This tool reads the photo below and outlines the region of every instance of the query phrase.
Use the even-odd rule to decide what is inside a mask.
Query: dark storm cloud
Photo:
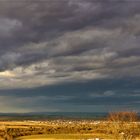
[[[0,92],[1,93],[0,97],[2,98],[1,103],[5,103],[11,105],[11,104],[15,106],[16,108],[17,104],[18,104],[20,108],[25,109],[31,109],[35,111],[37,108],[41,111],[46,109],[48,111],[67,111],[68,106],[75,107],[88,106],[99,108],[100,105],[108,107],[107,108],[107,110],[109,110],[111,105],[112,106],[116,106],[116,108],[123,108],[127,106],[128,107],[134,109],[139,109],[138,107],[140,103],[139,101],[140,99],[140,82],[139,78],[133,78],[129,79],[122,79],[110,80],[112,79],[104,80],[98,80],[90,81],[82,83],[71,83],[64,84],[54,85],[43,87],[30,89],[2,90]],[[10,101],[6,102],[5,101],[5,99],[10,99]],[[83,107],[80,109],[78,110],[82,112],[83,108]],[[92,109],[88,110],[92,112]],[[64,105],[66,108],[63,108]],[[4,102],[2,101],[4,98]]]
[[[0,1],[0,83],[1,81],[0,88],[1,100],[11,98],[13,101],[9,102],[9,105],[14,107],[21,102],[21,108],[25,107],[29,111],[27,108],[32,105],[41,108],[48,106],[53,110],[58,109],[58,106],[63,110],[62,104],[67,106],[71,104],[79,106],[86,105],[92,106],[107,105],[117,105],[117,101],[123,106],[127,106],[131,103],[134,108],[140,109],[135,105],[139,105],[140,77],[139,69],[140,69],[140,14],[140,2],[136,0],[132,1],[128,0],[62,0],[38,0],[23,0],[19,1],[15,0],[7,0],[5,1]],[[1,106],[4,106],[4,102],[1,102]],[[27,107],[24,106],[27,100]],[[15,104],[13,99],[16,99]]]
[[[138,16],[139,21],[139,2],[119,1],[98,1],[100,2],[94,1],[86,1],[86,2],[82,0],[78,1],[64,0],[58,1],[54,0],[50,2],[51,1],[25,1],[23,0],[18,2],[12,1],[1,1],[0,12],[1,17],[2,17],[0,21],[1,25],[1,36],[0,34],[1,42],[1,53],[9,51],[14,51],[21,47],[25,47],[24,44],[28,45],[28,43],[33,42],[37,43],[47,41],[62,35],[68,32],[79,30],[83,29],[83,28],[92,26],[95,28],[99,27],[100,28],[104,28],[106,29],[111,28],[111,24],[115,28],[121,28],[127,32],[132,28],[127,21],[133,22],[133,17],[135,21],[135,16]],[[78,49],[80,50],[74,49],[69,52],[65,52],[65,55],[69,54],[73,54],[79,51],[79,52],[88,50],[88,47],[84,46],[99,46],[96,40],[92,40],[88,45],[86,41],[78,45],[83,46]],[[23,52],[23,63],[23,65],[27,58],[28,64],[30,60],[24,53],[28,52]],[[33,52],[29,55],[34,55],[34,48],[28,51]],[[135,31],[129,32],[133,34],[140,31]],[[40,59],[43,59],[37,56],[33,59]],[[105,47],[105,44],[99,44],[104,47]],[[89,47],[90,51],[93,47]],[[42,53],[38,53],[38,55],[42,55]]]
[[[41,96],[52,97],[65,97],[65,96],[84,99],[85,97],[90,98],[88,97],[94,98],[99,97],[99,98],[103,96],[106,97],[110,96],[117,97],[125,97],[126,95],[131,97],[132,96],[136,97],[137,96],[139,95],[140,89],[139,84],[140,86],[140,82],[139,78],[131,78],[129,79],[119,79],[113,80],[115,79],[98,80],[86,81],[88,82],[74,83],[76,82],[54,85],[46,86],[37,88],[27,89],[0,90],[1,91],[1,95],[9,96],[9,93],[11,93],[10,96],[29,97],[37,97]]]

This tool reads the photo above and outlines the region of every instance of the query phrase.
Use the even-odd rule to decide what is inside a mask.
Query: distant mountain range
[[[29,112],[27,113],[0,113],[0,120],[1,118],[4,119],[64,119],[62,118],[67,119],[99,119],[104,118],[109,114],[104,112],[100,113],[98,112],[99,113],[95,112],[94,113],[90,112]]]

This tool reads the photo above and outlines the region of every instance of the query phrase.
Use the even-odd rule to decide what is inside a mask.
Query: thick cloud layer
[[[105,110],[101,106],[110,104],[115,106],[120,101],[122,105],[127,107],[129,102],[131,108],[138,110],[139,100],[140,88],[137,83],[139,83],[140,75],[139,71],[140,67],[140,14],[140,2],[136,0],[132,1],[128,0],[98,0],[63,0],[59,1],[55,0],[42,0],[38,1],[34,0],[29,1],[25,0],[18,1],[12,0],[7,0],[5,1],[0,1],[0,93],[4,99],[8,98],[7,94],[13,97],[13,100],[17,98],[24,100],[26,93],[21,90],[26,90],[27,94],[32,90],[32,98],[35,98],[35,104],[43,110],[47,105],[42,103],[42,96],[48,98],[50,105],[49,105],[48,110],[68,110],[62,107],[61,102],[71,108],[70,104],[78,106],[78,105],[85,106],[84,108],[92,108],[87,105],[92,105],[95,109],[97,105],[101,110]],[[131,86],[125,89],[120,84],[109,88],[106,83],[115,82],[119,80],[123,82],[123,85],[130,85],[130,81],[134,88]],[[99,89],[96,89],[96,84],[89,84],[91,81],[99,81]],[[75,83],[79,87],[78,91],[68,90],[71,86],[76,88]],[[64,86],[63,93],[59,92],[59,88],[60,85]],[[46,89],[49,87],[53,87],[59,93]],[[65,103],[60,98],[64,96],[67,99]],[[41,86],[43,89],[43,96],[39,91]],[[81,85],[87,89],[83,93]],[[19,102],[14,106],[14,102],[9,105],[14,108]],[[53,98],[47,97],[51,94],[55,94]],[[18,95],[13,95],[13,89],[15,93],[18,90]],[[87,87],[90,88],[93,87],[89,94]],[[29,104],[27,104],[27,111],[30,111]],[[56,106],[52,104],[55,99]],[[94,99],[90,98],[95,95]],[[68,83],[68,87],[64,85]],[[80,107],[76,109],[80,111]],[[21,110],[25,110],[26,107]],[[40,105],[36,103],[37,101]]]

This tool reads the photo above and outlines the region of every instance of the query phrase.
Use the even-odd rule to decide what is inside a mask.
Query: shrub
[[[138,117],[137,113],[135,112],[113,112],[109,114],[108,119],[109,123],[108,127],[109,127],[108,129],[109,133],[112,133],[116,139],[131,140],[135,139],[136,138],[138,134],[136,133],[138,128],[138,126],[136,122]]]

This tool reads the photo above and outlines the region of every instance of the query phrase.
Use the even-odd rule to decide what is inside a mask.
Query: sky
[[[140,0],[0,0],[0,112],[8,112],[6,113],[16,112],[20,113],[25,112],[104,112],[128,110],[140,112]]]

